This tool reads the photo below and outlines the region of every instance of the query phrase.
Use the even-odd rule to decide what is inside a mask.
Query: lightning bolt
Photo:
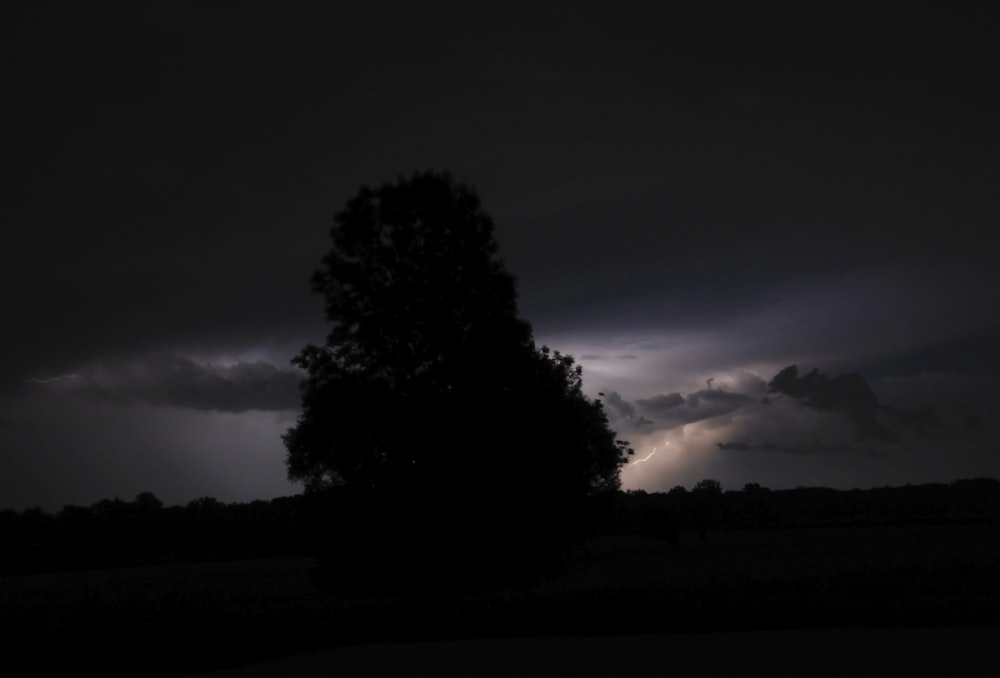
[[[654,447],[652,452],[644,458],[639,459],[632,462],[631,465],[636,465],[648,461],[656,452],[656,448]]]
[[[648,461],[656,452],[658,448],[654,447],[651,453],[650,453],[644,458],[633,461],[630,465],[634,465],[642,463]],[[664,446],[669,445],[671,441],[667,441]]]

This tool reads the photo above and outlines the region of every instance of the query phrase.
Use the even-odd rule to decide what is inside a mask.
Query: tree
[[[422,531],[436,532],[459,512],[475,516],[486,533],[503,525],[558,525],[570,504],[619,487],[619,472],[632,450],[611,431],[600,402],[582,395],[581,370],[569,356],[535,345],[530,325],[518,316],[516,284],[499,257],[491,221],[472,188],[455,182],[448,173],[424,172],[375,189],[364,187],[335,218],[330,233],[332,245],[312,279],[312,289],[323,297],[330,330],[324,346],[307,345],[293,362],[308,373],[302,392],[303,413],[284,437],[289,478],[304,483],[308,494],[339,487],[341,496],[363,497],[373,516],[389,510],[381,528],[407,523],[407,530],[390,530],[398,539],[418,520]]]

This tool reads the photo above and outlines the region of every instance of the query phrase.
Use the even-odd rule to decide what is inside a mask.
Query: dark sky
[[[712,476],[733,490],[751,481],[777,488],[812,484],[846,488],[1000,475],[996,394],[1000,381],[1000,278],[997,245],[1000,126],[998,26],[991,16],[940,4],[932,11],[916,3],[704,3],[680,12],[667,3],[488,3],[252,3],[4,3],[0,20],[3,113],[3,349],[0,353],[0,506],[50,508],[151,491],[169,504],[208,495],[232,502],[289,494],[280,435],[297,416],[299,375],[288,362],[300,347],[324,335],[321,301],[307,284],[326,249],[332,217],[358,189],[430,168],[445,169],[476,188],[495,222],[502,255],[519,282],[522,312],[538,339],[579,359],[589,394],[603,393],[614,424],[644,460],[623,470],[624,487],[663,489]]]

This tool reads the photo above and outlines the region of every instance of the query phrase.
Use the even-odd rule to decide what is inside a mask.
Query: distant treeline
[[[53,515],[37,507],[22,511],[0,510],[0,575],[202,561],[308,555],[315,553],[320,540],[337,540],[336,528],[327,524],[320,529],[312,514],[310,496],[301,495],[229,505],[210,498],[197,499],[184,506],[165,507],[152,493],[142,493],[132,501],[102,500],[89,507],[67,506]],[[943,483],[844,491],[825,488],[773,490],[751,483],[736,491],[725,491],[716,480],[703,480],[690,489],[680,486],[662,494],[628,490],[602,498],[593,505],[598,531],[607,534],[640,534],[673,542],[688,534],[706,538],[712,530],[756,529],[864,525],[896,525],[1000,523],[1000,480],[982,478]]]
[[[758,529],[876,525],[966,524],[1000,523],[1000,481],[988,478],[958,480],[949,484],[937,483],[845,491],[819,487],[807,487],[784,490],[772,490],[755,483],[746,484],[740,491],[724,491],[716,480],[702,480],[691,490],[678,486],[665,493],[647,493],[643,491],[625,491],[614,498],[606,527],[674,540],[683,532],[697,532],[703,539],[710,529]]]
[[[303,497],[297,496],[228,504],[207,497],[192,501],[185,506],[166,507],[152,493],[139,494],[133,501],[103,499],[89,507],[67,506],[53,515],[37,507],[19,512],[0,510],[0,574],[7,574],[220,560],[302,555],[304,542]]]

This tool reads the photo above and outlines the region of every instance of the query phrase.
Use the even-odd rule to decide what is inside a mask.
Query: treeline
[[[310,555],[337,542],[337,532],[316,522],[310,496],[300,495],[228,505],[211,498],[196,499],[184,506],[165,507],[152,493],[142,493],[132,501],[102,500],[89,507],[67,506],[52,515],[39,508],[20,511],[0,510],[0,575],[203,561]],[[705,538],[711,530],[756,529],[864,525],[894,525],[1000,523],[1000,480],[980,478],[952,482],[846,491],[823,488],[772,490],[751,482],[739,490],[724,490],[717,481],[704,479],[690,489],[678,486],[663,494],[629,490],[604,497],[592,506],[598,530],[604,533],[639,533],[673,542],[689,532]]]
[[[625,491],[616,497],[604,528],[613,531],[640,532],[670,540],[685,532],[697,532],[704,538],[709,529],[761,529],[834,526],[1000,523],[1000,481],[988,478],[958,480],[953,482],[851,490],[811,487],[783,490],[772,490],[751,482],[738,491],[725,491],[716,480],[703,480],[690,490],[680,485],[664,493],[647,493],[643,491]]]
[[[303,553],[304,525],[303,496],[295,496],[228,504],[207,497],[192,501],[184,506],[167,507],[149,492],[138,495],[133,501],[106,498],[88,507],[66,506],[53,515],[37,507],[19,512],[0,510],[0,574],[13,574],[160,564],[299,555]]]

